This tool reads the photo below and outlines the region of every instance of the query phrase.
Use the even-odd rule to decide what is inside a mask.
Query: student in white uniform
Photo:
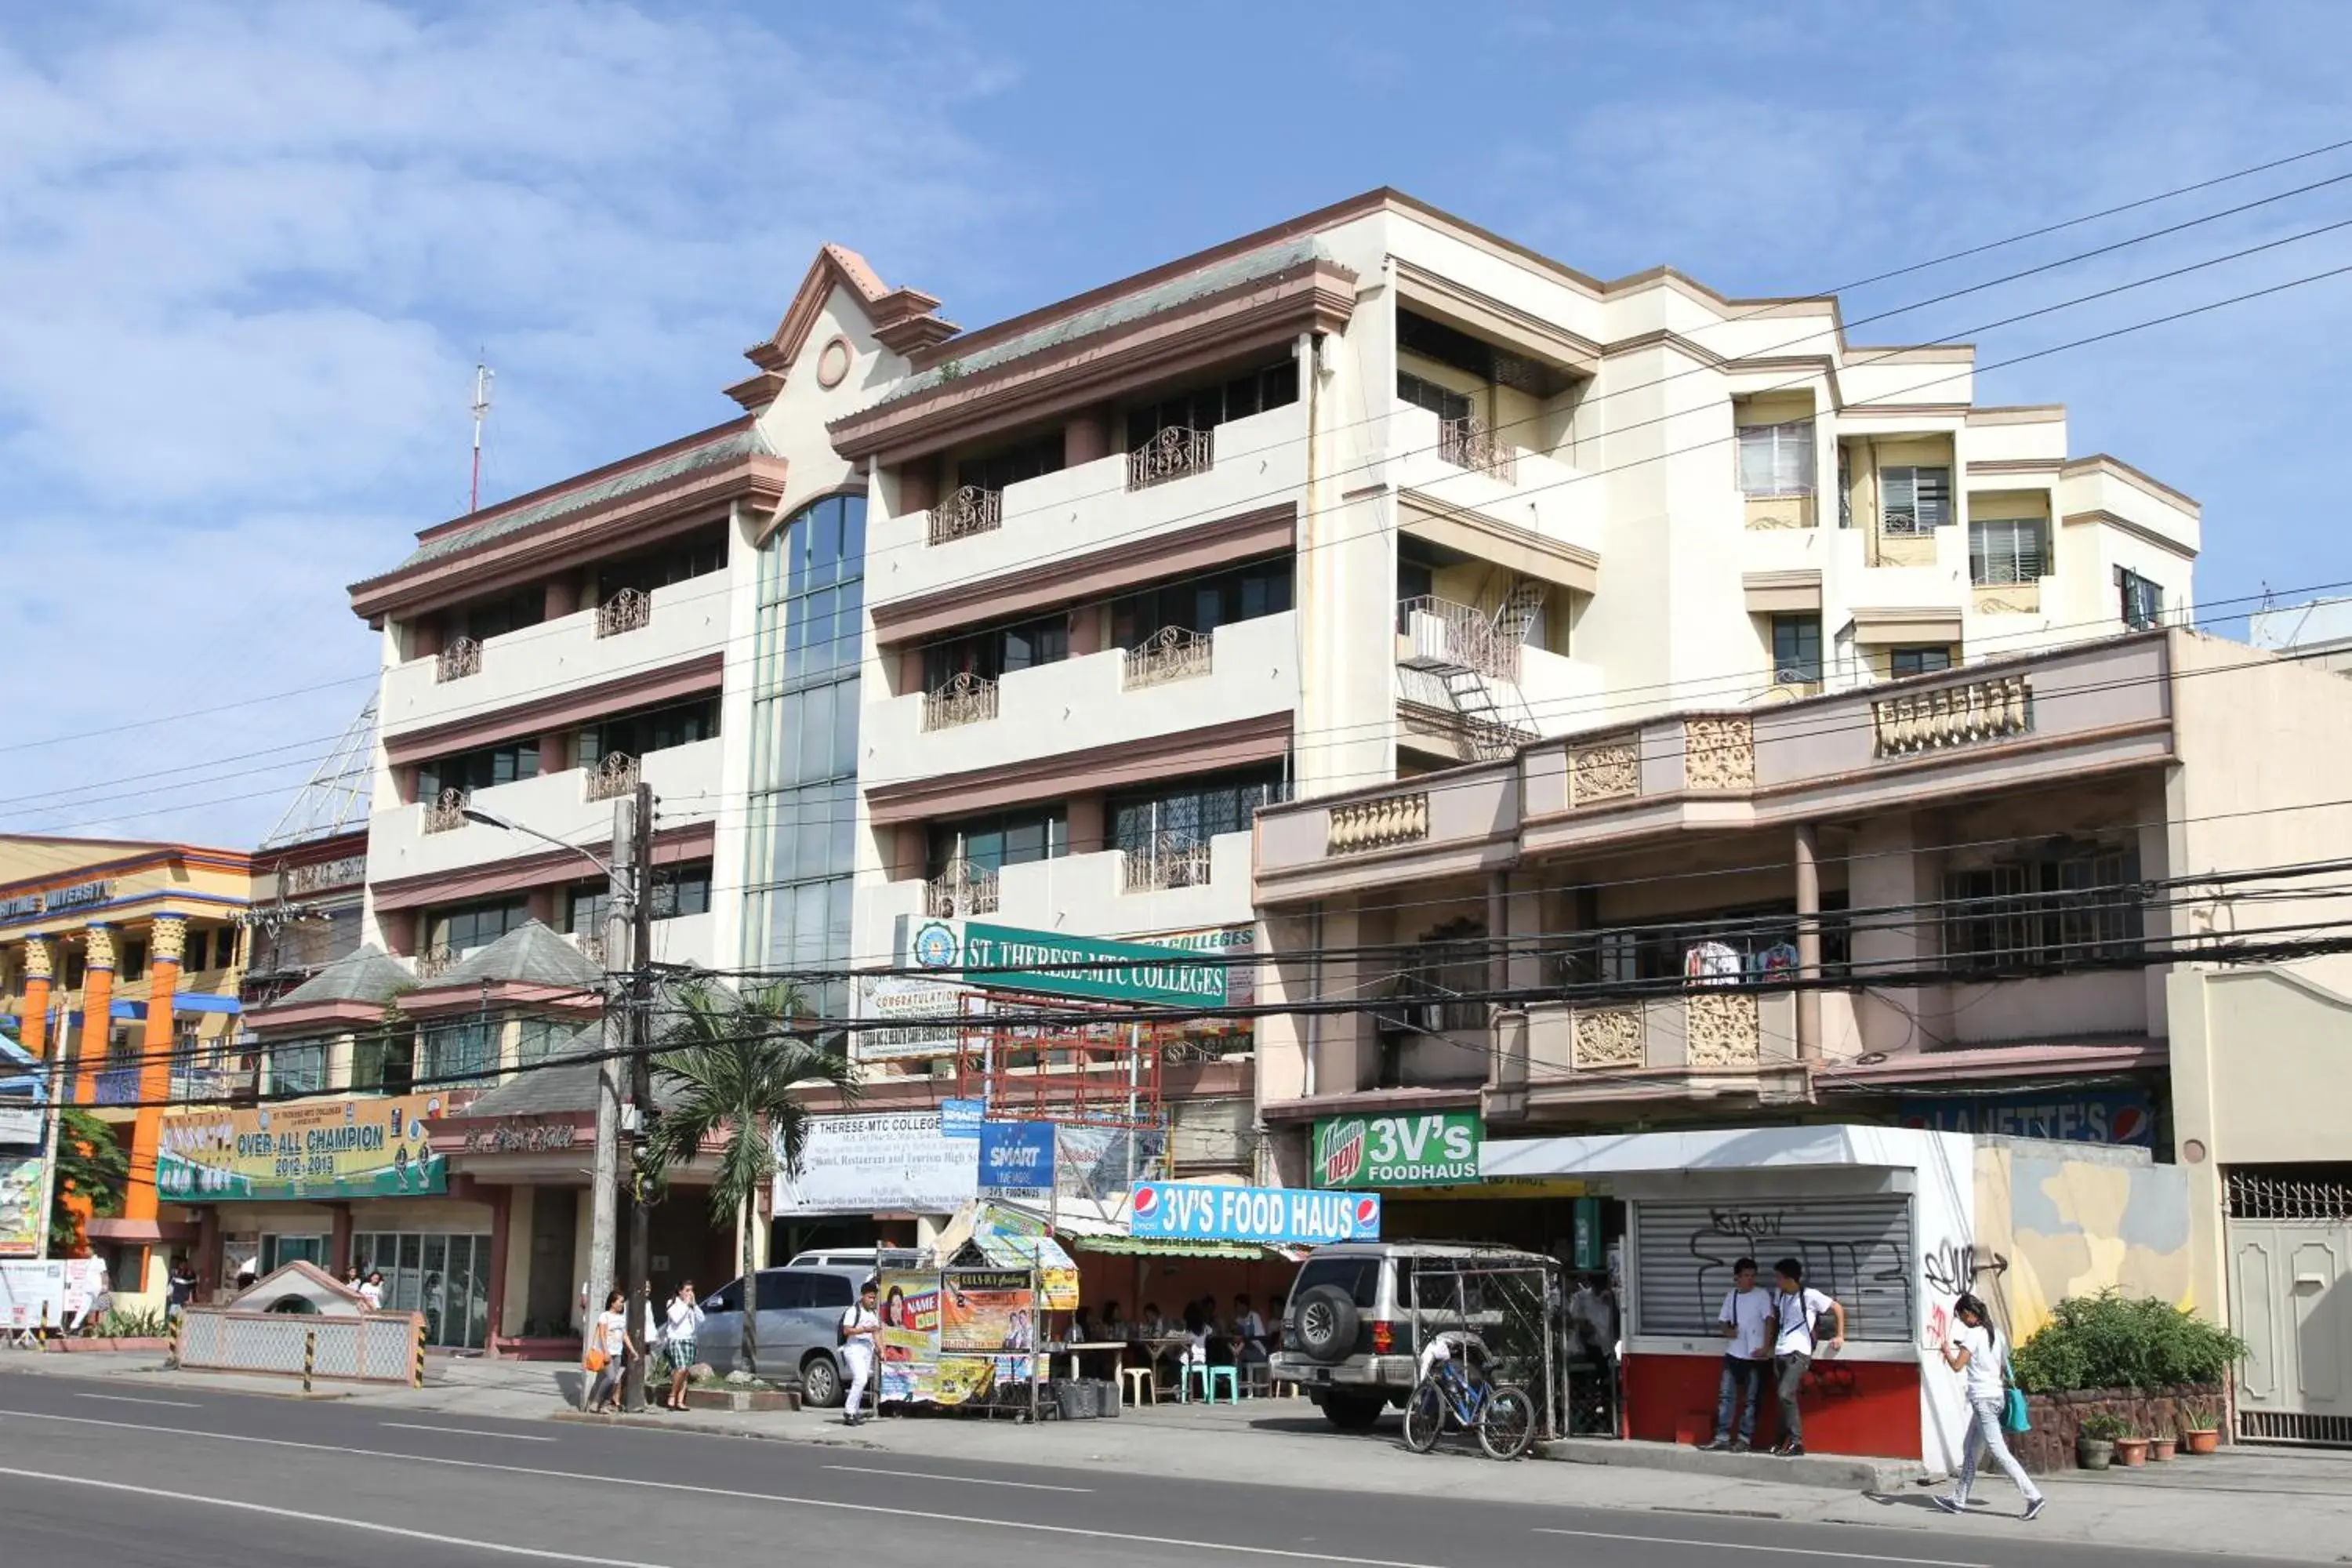
[[[1753,1258],[1740,1258],[1735,1264],[1734,1287],[1726,1296],[1718,1314],[1718,1331],[1727,1342],[1721,1370],[1716,1426],[1713,1441],[1704,1446],[1711,1451],[1749,1451],[1764,1386],[1771,1369],[1772,1295],[1757,1285],[1758,1263]]]
[[[845,1403],[845,1425],[857,1426],[866,1418],[859,1407],[873,1373],[879,1329],[877,1282],[869,1278],[863,1286],[857,1302],[845,1310],[841,1321],[841,1357],[850,1375]]]
[[[2018,1488],[2025,1503],[2023,1518],[2031,1521],[2042,1512],[2047,1501],[2007,1446],[2001,1422],[2007,1397],[2004,1377],[2006,1359],[1984,1303],[1971,1294],[1962,1294],[1954,1307],[1957,1325],[1941,1350],[1946,1364],[1962,1375],[1970,1415],[1962,1467],[1953,1492],[1935,1498],[1938,1505],[1952,1514],[1965,1514],[1980,1458],[1988,1453]]]

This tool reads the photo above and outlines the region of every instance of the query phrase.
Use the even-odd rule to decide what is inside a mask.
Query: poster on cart
[[[883,1270],[879,1276],[879,1400],[934,1402],[939,1398],[940,1325],[940,1275],[934,1270]]]
[[[1245,1186],[1189,1182],[1147,1182],[1135,1184],[1130,1195],[1130,1231],[1133,1236],[1308,1247],[1340,1241],[1378,1239],[1382,1202],[1379,1194]]]

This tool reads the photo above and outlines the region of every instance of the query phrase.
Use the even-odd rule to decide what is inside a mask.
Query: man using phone
[[[1802,1264],[1794,1258],[1784,1258],[1775,1264],[1777,1285],[1772,1302],[1772,1321],[1775,1338],[1773,1357],[1782,1435],[1773,1452],[1789,1458],[1804,1455],[1799,1394],[1806,1371],[1823,1349],[1832,1353],[1843,1348],[1846,1321],[1845,1308],[1824,1292],[1804,1286]],[[1824,1339],[1820,1336],[1819,1321],[1824,1312],[1832,1318],[1832,1331]]]

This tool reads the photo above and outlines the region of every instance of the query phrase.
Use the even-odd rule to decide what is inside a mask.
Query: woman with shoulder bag
[[[616,1289],[609,1294],[605,1311],[598,1317],[591,1331],[583,1365],[592,1379],[583,1408],[592,1413],[612,1413],[623,1380],[628,1357],[636,1352],[628,1328],[625,1293]]]
[[[2047,1500],[2007,1447],[2004,1433],[2011,1399],[2006,1374],[2007,1354],[1984,1303],[1974,1295],[1963,1293],[1953,1310],[1958,1325],[1947,1340],[1942,1352],[1947,1365],[1962,1375],[1969,1415],[1962,1466],[1953,1492],[1936,1497],[1937,1504],[1951,1514],[1965,1514],[1980,1459],[1987,1452],[2018,1488],[2025,1502],[2023,1519],[2032,1521],[2043,1510]]]

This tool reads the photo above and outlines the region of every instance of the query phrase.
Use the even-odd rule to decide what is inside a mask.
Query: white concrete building
[[[1355,789],[1508,751],[1522,742],[1685,708],[1782,700],[2126,631],[2188,612],[2200,527],[2196,503],[2112,458],[2068,456],[2063,409],[1976,407],[1969,348],[1869,348],[1846,342],[1833,298],[1736,301],[1663,268],[1607,284],[1385,189],[912,353],[912,372],[830,426],[837,454],[873,468],[866,560],[856,952],[879,964],[927,918],[980,915],[1021,930],[1214,942],[1253,921],[1247,831],[1254,805],[1287,795]]]

